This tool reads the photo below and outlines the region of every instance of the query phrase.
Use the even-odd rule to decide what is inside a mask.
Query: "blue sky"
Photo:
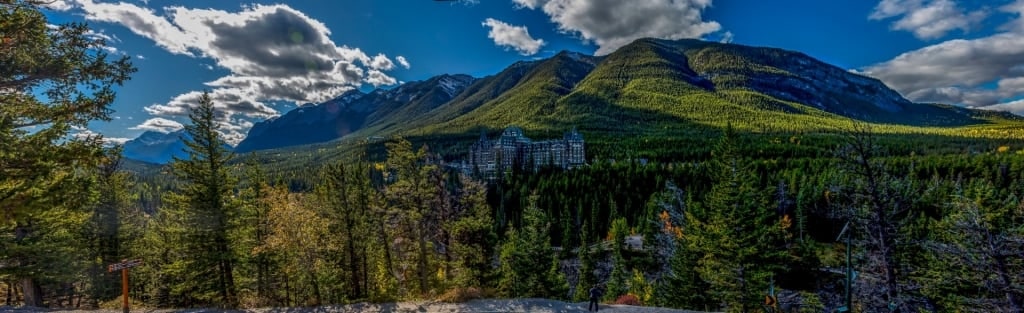
[[[85,20],[96,30],[96,36],[107,38],[107,51],[131,56],[139,71],[119,90],[114,121],[90,124],[90,130],[120,142],[147,130],[172,131],[187,121],[186,113],[200,91],[210,90],[220,109],[224,135],[232,142],[239,142],[253,122],[286,112],[301,103],[324,101],[352,88],[372,90],[445,73],[464,73],[479,77],[496,73],[516,61],[548,57],[562,50],[604,55],[638,38],[695,38],[800,51],[829,63],[880,79],[912,100],[949,103],[1024,113],[1024,7],[1024,0],[965,1],[947,0],[791,0],[786,2],[747,0],[494,0],[440,2],[431,0],[377,0],[254,2],[180,0],[114,1],[102,0],[56,0],[48,11],[52,24]]]

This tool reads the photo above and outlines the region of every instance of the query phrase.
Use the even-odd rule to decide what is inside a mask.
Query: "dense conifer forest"
[[[764,312],[791,305],[805,312],[834,311],[845,304],[846,287],[854,312],[1024,312],[1024,143],[1017,134],[999,136],[995,130],[980,138],[891,132],[869,123],[844,119],[826,132],[752,131],[750,125],[708,125],[698,137],[628,138],[616,146],[607,134],[588,147],[589,165],[578,169],[510,170],[491,182],[447,167],[468,142],[458,135],[395,137],[345,147],[346,155],[332,158],[273,160],[263,153],[234,154],[220,140],[213,100],[205,94],[189,115],[187,157],[160,167],[122,159],[120,149],[105,147],[98,136],[72,137],[68,132],[91,121],[110,119],[114,90],[135,72],[127,57],[116,59],[96,48],[102,41],[85,37],[86,26],[72,23],[51,30],[32,1],[0,1],[0,204],[0,304],[46,307],[109,307],[119,303],[120,277],[106,266],[127,259],[142,259],[143,265],[131,269],[131,300],[138,305],[165,308],[217,308],[286,307],[425,299],[460,301],[476,298],[545,298],[585,301],[589,287],[602,285],[606,302],[729,312]],[[854,276],[847,279],[847,237]],[[773,291],[780,304],[764,305]],[[626,243],[640,238],[642,247]]]

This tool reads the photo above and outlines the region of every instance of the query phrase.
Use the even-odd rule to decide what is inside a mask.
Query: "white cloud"
[[[367,64],[370,68],[380,70],[391,70],[394,68],[394,64],[385,54],[379,54],[374,57],[369,64]]]
[[[404,56],[396,56],[396,60],[400,65],[406,69],[408,69],[412,66],[410,64]]]
[[[605,55],[640,38],[649,37],[663,39],[699,38],[721,30],[721,25],[714,21],[703,21],[702,11],[711,6],[713,0],[654,0],[634,1],[612,0],[514,0],[517,7],[531,9],[542,9],[558,27],[562,32],[577,34],[584,40],[595,42],[599,48],[594,54]]]
[[[393,85],[397,83],[396,79],[385,74],[377,70],[370,70],[365,80],[364,81],[376,87],[384,85]]]
[[[996,104],[991,106],[979,107],[981,109],[996,111],[1004,111],[1013,113],[1019,115],[1024,115],[1024,99],[1018,100],[1009,102]]]
[[[196,36],[187,34],[164,18],[156,15],[151,9],[122,2],[117,4],[109,3],[97,3],[91,0],[77,0],[85,14],[85,18],[89,20],[123,24],[135,33],[152,40],[159,46],[173,53],[194,56],[188,50],[190,42],[195,42],[199,40]]]
[[[364,82],[379,86],[393,84],[397,81],[384,72],[394,69],[394,63],[382,53],[371,58],[360,49],[337,44],[330,39],[331,31],[326,25],[287,5],[248,5],[235,12],[210,9],[196,9],[177,6],[165,7],[162,16],[148,8],[131,3],[99,3],[94,0],[77,0],[87,20],[121,24],[140,36],[153,40],[155,44],[173,54],[212,60],[216,66],[227,70],[230,74],[205,84],[212,87],[211,96],[223,116],[222,121],[242,136],[247,129],[236,129],[247,124],[234,117],[259,118],[279,115],[268,103],[279,101],[296,103],[323,102]],[[194,106],[199,91],[191,91],[175,97],[165,104],[155,104],[144,108],[152,115],[169,117],[186,115],[188,108]],[[201,64],[209,70],[214,70],[211,64]]]
[[[514,0],[512,1],[516,4],[517,8],[522,8],[535,9],[543,5],[544,0]]]
[[[136,57],[137,58],[140,60],[144,60],[146,59],[143,55],[139,54],[137,54]]]
[[[138,130],[157,131],[157,132],[168,133],[176,131],[181,129],[184,127],[181,123],[171,120],[163,118],[158,117],[154,118],[150,118],[141,124],[134,127],[128,129]]]
[[[130,138],[112,137],[105,137],[100,134],[88,129],[79,127],[72,127],[75,132],[71,134],[71,137],[77,140],[86,140],[91,138],[102,137],[102,140],[105,146],[121,145],[130,140]]]
[[[904,53],[890,60],[864,68],[861,73],[878,78],[912,101],[959,104],[973,107],[1014,108],[1020,105],[1017,101],[1011,105],[1005,102],[1024,96],[1024,28],[1017,27],[1024,19],[1020,15],[1024,10],[1024,0],[1018,0],[1013,4],[1002,7],[1001,11],[1019,15],[1001,28],[1007,31],[975,39],[954,39]],[[879,6],[887,14],[900,11],[886,7],[888,0],[884,0]]]
[[[727,31],[723,33],[719,41],[721,43],[730,43],[733,41],[734,35],[729,31]]]
[[[911,31],[918,39],[936,39],[945,36],[948,32],[958,29],[966,32],[981,21],[988,15],[985,9],[971,12],[967,12],[952,0],[882,0],[875,8],[869,18],[873,20],[881,20],[896,17],[900,17],[890,25],[893,30]]]
[[[103,140],[105,144],[110,145],[122,145],[127,142],[131,140],[131,138],[117,137],[104,137]]]
[[[74,7],[70,1],[62,0],[51,0],[43,2],[43,7],[53,10],[58,11],[68,11]]]
[[[113,36],[109,35],[102,31],[98,31],[90,29],[85,32],[84,36],[91,39],[102,39],[107,44],[120,42],[121,40]]]
[[[545,43],[542,39],[535,39],[531,37],[526,26],[514,26],[492,18],[488,18],[481,24],[491,28],[487,37],[492,39],[496,45],[506,47],[513,48],[522,55],[526,56],[536,54]]]

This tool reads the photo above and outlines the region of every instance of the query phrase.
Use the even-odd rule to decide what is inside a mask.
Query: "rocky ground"
[[[366,312],[373,313],[393,312],[400,313],[452,313],[456,312],[477,313],[533,312],[540,313],[571,312],[587,312],[586,303],[568,303],[554,300],[542,299],[485,299],[471,301],[464,303],[417,302],[382,303],[378,304],[362,303],[358,304],[304,308],[263,308],[226,311],[215,309],[133,309],[132,312],[169,313],[173,312],[190,313],[220,312],[255,313],[360,313]],[[699,313],[695,311],[621,305],[606,305],[602,304],[599,312],[614,313]],[[24,313],[29,312],[48,312],[117,313],[122,310],[89,310],[49,309],[0,306],[0,312]]]

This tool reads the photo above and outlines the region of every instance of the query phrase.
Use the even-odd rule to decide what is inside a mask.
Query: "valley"
[[[915,13],[944,12],[946,21],[902,37],[877,33],[903,31],[910,23],[894,21],[890,27],[832,27],[832,12],[812,29],[778,31],[789,23],[759,23],[753,28],[722,27],[764,16],[794,16],[773,7],[690,1],[603,2],[574,0],[454,1],[367,1],[258,4],[168,3],[160,11],[142,2],[0,0],[0,311],[27,312],[187,311],[264,312],[582,312],[584,303],[611,312],[1024,312],[1024,179],[1023,54],[1001,41],[1023,33],[1015,23],[997,27],[979,22],[996,11],[1015,22],[1024,4],[977,8],[981,14],[961,12],[960,3],[882,1],[857,23],[923,17]],[[1003,33],[923,45],[909,39],[932,40],[976,26]],[[754,10],[716,22],[700,15],[706,10]],[[872,36],[824,37],[856,30]],[[860,4],[821,2],[853,11]]]

